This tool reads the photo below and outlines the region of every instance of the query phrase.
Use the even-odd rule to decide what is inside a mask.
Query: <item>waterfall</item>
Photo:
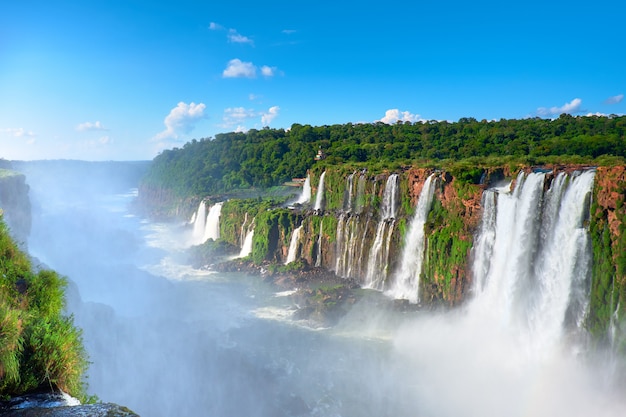
[[[420,193],[413,218],[412,219],[405,240],[400,269],[396,274],[391,288],[387,293],[392,297],[398,299],[407,299],[412,303],[417,303],[419,300],[419,279],[422,269],[425,244],[424,225],[428,217],[432,205],[436,182],[432,173],[426,180]]]
[[[323,229],[323,217],[320,222],[320,228],[318,240],[317,255],[315,265],[317,267],[321,267],[322,261],[322,249]]]
[[[589,234],[585,224],[589,215],[589,207],[595,171],[589,170],[572,174],[560,173],[550,182],[545,173],[519,174],[513,191],[499,190],[485,190],[482,224],[475,245],[473,270],[476,296],[471,306],[474,311],[489,312],[496,315],[503,326],[513,325],[524,330],[522,336],[538,351],[554,345],[562,336],[566,328],[580,328],[586,311],[591,271],[591,246]]]
[[[305,204],[310,202],[312,193],[311,191],[310,176],[308,173],[303,186],[302,192],[299,198],[296,202],[298,204]]]
[[[346,189],[344,193],[343,211],[346,213],[351,213],[353,206],[353,181],[355,173],[351,173],[353,174],[348,175],[346,182]]]
[[[367,227],[363,228],[359,217],[342,214],[338,220],[336,240],[336,261],[335,272],[338,276],[356,278],[360,275],[361,271],[360,263],[362,255],[364,237]]]
[[[219,221],[220,215],[223,202],[219,202],[212,206],[211,207],[208,214],[206,218],[206,223],[203,237],[201,243],[203,243],[210,239],[216,240],[220,238]]]
[[[398,196],[399,189],[398,184],[398,174],[393,174],[388,177],[383,194],[380,210],[381,216],[378,225],[374,241],[370,250],[364,287],[379,290],[383,289],[387,273],[389,250],[392,235],[395,225],[395,218],[397,214]]]
[[[243,247],[245,239],[249,231],[247,227],[248,217],[248,213],[246,212],[244,216],[244,220],[242,224],[240,232],[239,241],[241,245],[241,247]]]
[[[241,248],[240,252],[237,258],[242,258],[248,256],[252,251],[252,244],[254,232],[254,217],[247,227],[246,227],[248,220],[248,213],[245,213],[244,220],[242,225],[240,234]]]
[[[205,201],[201,201],[197,210],[194,217],[193,229],[192,236],[192,240],[194,244],[198,244],[202,243],[202,238],[204,234],[206,221],[206,205]]]
[[[238,258],[242,258],[248,256],[252,251],[252,246],[254,231],[254,229],[250,229],[246,235],[241,248]]]
[[[355,205],[355,210],[356,214],[361,214],[363,211],[365,203],[365,192],[366,178],[363,172],[359,177],[357,184],[357,191]]]
[[[388,177],[385,188],[383,196],[383,200],[381,206],[382,219],[385,220],[395,218],[397,211],[399,196],[399,189],[398,185],[399,179],[397,174],[393,174]]]
[[[324,188],[324,180],[326,172],[324,171],[321,175],[317,192],[315,204],[314,209],[315,211],[319,211],[323,210]]]
[[[303,227],[301,224],[299,227],[293,230],[287,257],[285,264],[286,265],[292,262],[296,261],[297,255],[297,251],[300,238],[301,231]]]

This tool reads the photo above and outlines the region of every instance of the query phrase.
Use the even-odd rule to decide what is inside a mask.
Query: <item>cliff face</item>
[[[593,277],[590,301],[590,314],[589,327],[592,332],[609,343],[625,339],[626,329],[617,323],[617,318],[622,316],[626,307],[626,208],[624,204],[626,196],[626,167],[619,166],[615,167],[598,167],[597,172],[593,203],[591,207],[591,214],[590,231],[593,242],[594,259],[593,268]],[[626,354],[626,345],[622,343],[618,348]]]
[[[8,170],[0,169],[0,208],[2,212],[2,216],[8,227],[14,239],[22,245],[26,242],[31,230],[31,206],[29,196],[29,187],[26,183],[26,179],[24,175]]]
[[[311,202],[291,208],[260,207],[254,200],[225,202],[220,223],[223,239],[241,247],[247,231],[255,229],[251,256],[254,262],[286,263],[287,259],[295,259],[302,264],[324,268],[341,277],[352,278],[365,287],[387,292],[396,298],[403,298],[425,305],[459,306],[483,287],[485,282],[478,282],[475,266],[482,261],[485,271],[478,275],[482,281],[488,280],[490,268],[495,279],[512,274],[527,280],[522,286],[564,275],[554,260],[563,252],[552,246],[566,243],[549,236],[564,221],[571,221],[572,233],[580,234],[580,250],[573,258],[572,270],[584,270],[573,284],[589,297],[585,325],[599,339],[610,343],[609,337],[625,340],[626,329],[621,329],[618,320],[626,310],[626,210],[624,205],[626,190],[626,168],[622,166],[597,168],[571,165],[516,169],[507,167],[449,172],[411,167],[390,172],[347,171],[340,167],[324,174],[324,185],[320,184],[321,172],[311,172],[312,193]],[[577,193],[578,217],[570,219],[559,211],[572,199],[565,196]],[[494,240],[497,215],[500,223],[510,222],[509,230],[500,230],[500,240]],[[483,254],[478,239],[492,238]],[[577,320],[571,307],[565,320]],[[492,261],[498,250],[500,258],[496,266]],[[594,172],[583,177],[581,172]],[[545,267],[554,272],[545,274]],[[322,189],[322,198],[316,198]]]

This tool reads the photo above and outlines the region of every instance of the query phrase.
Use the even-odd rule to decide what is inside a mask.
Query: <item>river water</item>
[[[468,309],[445,312],[403,313],[389,310],[380,293],[369,290],[336,327],[319,329],[291,319],[294,306],[289,294],[279,292],[257,276],[214,273],[185,266],[184,248],[190,243],[192,227],[181,224],[152,223],[133,214],[130,205],[137,192],[129,187],[102,187],[89,181],[50,184],[50,180],[32,173],[29,181],[33,203],[33,229],[28,244],[33,257],[69,278],[68,309],[82,330],[92,364],[89,370],[89,391],[104,401],[121,403],[143,416],[342,416],[346,417],[389,416],[615,416],[626,416],[626,409],[612,361],[602,354],[588,359],[577,340],[562,340],[547,351],[535,352],[533,344],[520,345],[516,327],[500,328],[498,318],[474,314]]]

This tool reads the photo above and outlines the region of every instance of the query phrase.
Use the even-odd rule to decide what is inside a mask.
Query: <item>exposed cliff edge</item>
[[[374,172],[339,167],[309,172],[310,195],[309,201],[278,205],[256,199],[230,199],[221,204],[220,240],[243,249],[245,237],[252,234],[248,257],[255,263],[286,264],[295,260],[304,265],[323,267],[341,277],[356,280],[362,287],[376,289],[397,298],[427,306],[464,304],[482,290],[490,274],[520,275],[519,279],[548,284],[552,277],[567,276],[562,298],[574,300],[576,291],[589,293],[589,305],[576,305],[587,301],[564,301],[564,321],[583,320],[585,327],[603,343],[615,343],[622,331],[620,326],[626,307],[626,247],[624,198],[626,183],[624,166],[596,167],[581,165],[550,165],[546,166],[474,168],[446,171],[429,168],[410,167]],[[556,230],[560,233],[581,233],[580,241],[568,261],[558,261],[559,237],[547,236]],[[513,230],[500,233],[497,241],[494,233],[508,220],[498,216],[498,204],[508,211]],[[182,215],[189,220],[192,205],[188,200],[171,213],[188,211]],[[505,235],[511,235],[506,243],[510,254],[494,252],[494,245],[502,247]],[[528,264],[524,273],[515,268],[520,262]],[[576,207],[571,214],[565,212],[565,205]],[[500,257],[496,266],[489,257]],[[212,196],[206,204],[220,200]],[[479,262],[483,271],[477,271]]]

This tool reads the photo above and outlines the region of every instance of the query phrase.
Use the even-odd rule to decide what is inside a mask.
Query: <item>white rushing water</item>
[[[204,243],[201,241],[204,235],[206,227],[206,218],[207,214],[206,203],[205,201],[201,201],[197,210],[192,217],[194,219],[193,224],[192,240],[197,244]]]
[[[377,229],[374,241],[370,250],[367,266],[367,270],[364,281],[364,287],[383,291],[388,271],[389,255],[389,248],[392,235],[395,229],[395,217],[397,214],[399,189],[398,184],[398,174],[392,174],[387,179],[383,194],[380,210],[381,216],[377,226]]]
[[[193,229],[191,241],[191,244],[198,245],[203,243],[210,239],[216,240],[220,237],[219,224],[219,219],[223,202],[216,203],[210,207],[207,214],[207,209],[206,202],[202,201],[200,204],[194,217]]]
[[[219,220],[223,203],[224,202],[220,202],[213,205],[210,209],[207,215],[205,229],[201,244],[209,239],[217,240],[220,236]]]
[[[246,257],[252,253],[252,248],[254,233],[254,229],[251,229],[246,235],[244,239],[242,247],[238,256],[240,258]]]
[[[315,202],[314,209],[315,211],[319,211],[323,209],[324,197],[324,181],[326,172],[325,171],[321,174],[320,178],[316,196],[316,200]]]
[[[312,194],[311,186],[310,181],[310,176],[311,175],[307,174],[305,181],[303,185],[302,192],[296,203],[301,204],[306,204],[310,202]]]
[[[419,278],[422,271],[425,244],[424,225],[428,217],[432,205],[436,182],[432,173],[425,181],[417,202],[414,215],[410,223],[406,237],[402,254],[400,268],[394,276],[391,288],[387,292],[388,295],[397,299],[406,299],[413,303],[419,302]]]
[[[286,259],[285,264],[286,265],[293,262],[297,260],[297,252],[300,239],[301,232],[303,227],[301,224],[299,227],[293,230],[288,251],[288,254]]]
[[[519,174],[514,191],[490,190],[485,191],[483,219],[474,256],[475,291],[476,295],[472,308],[497,312],[502,325],[512,325],[521,329],[521,336],[536,350],[550,348],[560,341],[567,324],[574,329],[580,327],[586,310],[591,275],[591,253],[590,238],[584,222],[588,217],[589,203],[595,172],[591,170],[581,173],[568,174],[562,173],[552,180],[549,188],[544,192],[546,173]]]

